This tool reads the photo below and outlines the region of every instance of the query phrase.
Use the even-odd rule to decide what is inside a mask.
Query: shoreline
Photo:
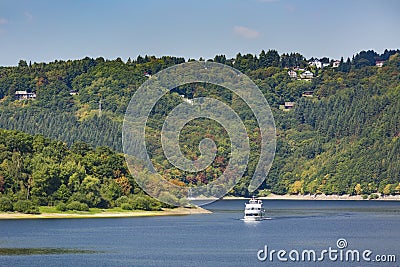
[[[180,207],[172,209],[164,209],[161,211],[144,211],[140,210],[136,211],[118,212],[113,212],[107,211],[91,214],[83,212],[77,213],[51,213],[31,214],[27,214],[14,212],[10,212],[0,213],[0,220],[21,219],[79,219],[102,218],[123,218],[140,217],[163,216],[181,216],[197,214],[209,214],[213,212],[200,207],[188,208]]]
[[[361,195],[357,195],[353,196],[349,195],[327,195],[323,194],[313,195],[282,195],[270,194],[270,195],[263,197],[258,197],[258,199],[267,200],[341,200],[364,201],[372,200],[381,201],[400,201],[400,195],[380,196],[379,198],[375,199],[363,199]],[[223,198],[225,200],[245,200],[250,198],[240,197],[234,197],[228,196]]]
[[[146,211],[142,210],[128,211],[108,211],[106,210],[95,213],[80,212],[74,213],[46,213],[46,212],[39,214],[27,214],[16,212],[0,212],[0,220],[27,219],[68,219],[113,218],[151,217],[154,216],[181,216],[199,214],[211,214],[212,212],[201,207],[196,206],[191,208],[184,207],[180,207],[172,209],[164,209],[161,211]],[[377,199],[364,199],[359,195],[354,196],[348,195],[326,195],[322,194],[318,195],[281,195],[271,194],[264,197],[258,197],[258,199],[267,200],[305,200],[310,201],[314,200],[319,201],[335,201],[339,200],[350,201],[366,201],[370,200],[377,201],[400,201],[400,195],[381,196]],[[222,200],[247,200],[250,198],[242,197],[227,196],[222,198]]]

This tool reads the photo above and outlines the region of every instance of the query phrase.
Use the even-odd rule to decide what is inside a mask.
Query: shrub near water
[[[6,197],[1,197],[0,200],[0,211],[5,212],[9,211],[13,211],[13,205],[10,199]]]
[[[132,210],[133,208],[131,204],[127,203],[122,203],[121,206],[122,209],[125,210]]]
[[[64,203],[58,203],[60,204],[56,205],[56,210],[63,212],[68,210],[67,205]]]
[[[130,205],[131,203],[133,209],[138,210],[157,211],[162,210],[161,207],[162,206],[160,202],[146,195],[139,195],[137,196],[135,195],[130,202]]]
[[[40,213],[38,208],[32,201],[28,200],[20,200],[16,202],[13,207],[15,211],[16,211],[28,214],[38,214]]]
[[[68,210],[85,211],[89,211],[89,208],[87,204],[86,203],[82,203],[77,201],[74,201],[70,203],[66,206]]]

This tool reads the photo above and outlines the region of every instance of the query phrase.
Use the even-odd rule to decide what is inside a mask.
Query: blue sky
[[[362,50],[372,49],[381,53],[385,49],[400,49],[400,0],[342,0],[328,1],[314,0],[302,1],[280,0],[204,0],[200,1],[168,0],[161,1],[149,0],[136,1],[124,0],[107,1],[97,0],[0,0],[0,66],[16,65],[20,59],[35,62],[49,62],[58,59],[79,59],[86,56],[113,59],[120,57],[124,60],[146,54],[160,56],[164,55],[181,56],[188,58],[211,58],[218,54],[224,54],[232,58],[239,52],[257,54],[262,50],[275,49],[281,54],[288,52],[299,52],[307,58],[326,56],[332,58],[349,57]]]

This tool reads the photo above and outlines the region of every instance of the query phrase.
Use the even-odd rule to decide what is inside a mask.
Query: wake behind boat
[[[246,221],[260,221],[266,219],[265,216],[265,211],[263,207],[262,206],[262,200],[252,197],[247,204],[246,202],[245,205],[244,216],[243,220]]]

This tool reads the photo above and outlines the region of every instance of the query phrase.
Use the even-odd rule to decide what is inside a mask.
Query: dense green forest
[[[272,108],[277,129],[277,150],[272,168],[258,192],[261,196],[272,192],[278,194],[348,194],[369,195],[378,192],[385,195],[400,194],[400,50],[386,50],[381,54],[371,51],[363,51],[346,60],[341,59],[338,67],[332,67],[333,60],[326,58],[319,59],[330,66],[319,68],[308,64],[315,59],[306,60],[300,53],[281,54],[273,49],[258,55],[239,55],[228,60],[224,54],[208,60],[234,67],[249,76],[259,87]],[[57,144],[67,151],[64,156],[51,155],[43,156],[43,151],[31,150],[23,152],[5,144],[0,169],[0,191],[17,199],[29,198],[40,204],[46,204],[50,201],[69,203],[75,200],[90,206],[114,206],[116,199],[105,196],[106,187],[116,183],[115,170],[125,177],[130,177],[119,156],[104,146],[122,153],[121,136],[121,127],[125,110],[134,92],[152,74],[173,65],[185,62],[184,58],[168,57],[140,56],[133,60],[106,60],[102,58],[36,63],[20,61],[17,67],[0,67],[0,128],[19,130],[32,134],[40,134],[58,141],[48,141],[51,147]],[[177,184],[204,184],[218,177],[224,170],[229,159],[229,140],[225,131],[216,123],[210,120],[196,120],[186,125],[182,132],[182,150],[187,157],[195,159],[200,155],[196,148],[202,138],[212,138],[218,146],[217,156],[213,164],[203,171],[195,174],[183,172],[169,164],[163,155],[160,140],[160,128],[167,113],[175,106],[183,101],[179,94],[189,98],[207,96],[219,99],[233,108],[245,123],[249,136],[252,150],[248,167],[242,180],[229,194],[240,196],[248,196],[247,186],[258,159],[260,136],[251,111],[238,97],[226,89],[206,84],[191,84],[176,88],[164,96],[154,108],[149,119],[146,139],[149,149],[149,153],[156,168],[163,176]],[[29,179],[39,178],[45,171],[36,173],[32,161],[37,157],[45,157],[42,162],[63,167],[66,159],[86,170],[84,175],[97,180],[100,188],[98,203],[88,201],[81,193],[75,191],[68,182],[73,173],[53,172],[58,181],[50,190],[30,188]],[[116,163],[99,161],[98,164],[121,164],[105,175],[96,173],[85,162],[85,156],[75,152],[76,146],[82,142],[88,143],[90,154],[101,159],[105,149]],[[28,162],[25,175],[7,172],[8,162],[12,162],[15,153]],[[291,78],[288,74],[289,69],[299,74],[304,70],[310,70],[315,76],[312,80]],[[36,92],[37,97],[33,100],[15,100],[15,91]],[[13,132],[3,132],[0,142],[6,143],[3,139],[25,134]],[[65,189],[71,190],[69,198],[58,199],[57,192]],[[287,102],[294,102],[294,109],[281,108]],[[383,67],[374,66],[377,60],[384,61]],[[134,181],[127,178],[133,191]],[[303,92],[313,92],[305,97]],[[1,188],[1,176],[4,182]]]
[[[41,135],[34,136],[18,131],[0,129],[0,211],[9,211],[13,210],[30,213],[36,213],[38,205],[55,205],[60,211],[73,210],[86,210],[90,207],[106,208],[117,207],[128,209],[159,210],[166,206],[144,194],[136,184],[128,172],[123,155],[114,152],[106,147],[93,148],[82,142],[76,142],[69,149],[64,142],[51,140]]]

